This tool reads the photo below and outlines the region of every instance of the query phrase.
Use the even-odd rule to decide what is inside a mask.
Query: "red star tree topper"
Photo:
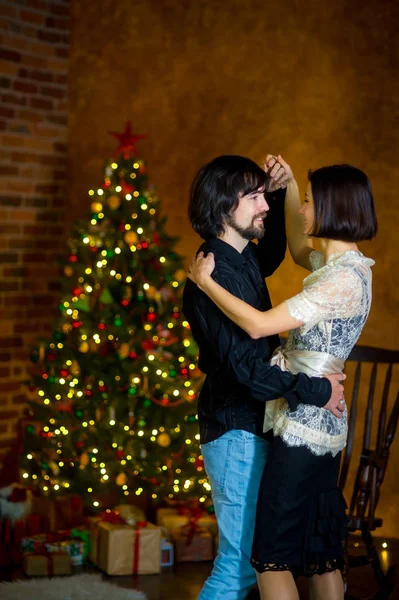
[[[145,138],[147,136],[141,135],[134,135],[131,128],[131,122],[127,121],[124,132],[120,133],[114,132],[110,132],[110,135],[114,136],[119,142],[119,146],[116,151],[114,155],[119,155],[122,153],[125,159],[129,158],[136,155],[136,149],[135,145],[137,141]]]

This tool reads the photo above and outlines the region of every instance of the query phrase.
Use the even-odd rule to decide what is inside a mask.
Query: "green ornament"
[[[144,420],[140,420],[139,419],[138,424],[140,427],[144,427],[146,425],[146,421]]]
[[[151,405],[152,404],[151,400],[147,399],[145,401],[144,399],[143,405],[145,408],[149,408]]]
[[[171,275],[166,275],[165,277],[166,281],[169,281],[167,282],[171,281]]]
[[[49,376],[48,381],[50,384],[54,384],[56,382],[56,378],[53,374],[52,376]]]
[[[120,318],[116,318],[114,321],[114,325],[117,327],[120,327],[122,324],[122,320]]]
[[[135,395],[137,391],[136,387],[130,387],[128,391],[128,395]]]
[[[104,288],[100,296],[100,301],[104,304],[111,304],[115,301],[114,300],[108,288]]]
[[[35,430],[34,426],[30,425],[29,424],[26,428],[26,431],[31,434],[35,432]]]
[[[169,374],[171,377],[175,377],[177,374],[178,373],[174,370],[171,370],[170,369]]]
[[[213,515],[214,513],[215,515],[215,509],[213,505],[212,505],[210,506],[209,506],[207,510],[209,514]]]
[[[137,299],[140,301],[142,301],[144,298],[144,293],[142,291],[138,291],[137,295]]]
[[[48,463],[44,462],[43,463],[42,461],[41,466],[43,470],[47,470],[48,468]]]
[[[53,335],[54,339],[57,341],[63,341],[65,338],[65,336],[63,332],[59,331],[55,331]]]
[[[79,297],[78,301],[73,303],[73,307],[84,312],[90,312],[90,306],[88,298],[80,299]]]
[[[112,249],[108,249],[110,250],[107,250],[107,256],[108,258],[112,258],[114,255],[114,251]]]
[[[83,417],[83,412],[81,410],[77,410],[75,413],[76,417],[81,418]]]

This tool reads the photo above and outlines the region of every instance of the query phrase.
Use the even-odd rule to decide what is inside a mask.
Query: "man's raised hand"
[[[325,377],[331,382],[332,391],[331,396],[327,404],[323,407],[331,412],[338,418],[342,418],[342,414],[345,410],[344,389],[342,382],[346,378],[346,374],[332,374]]]

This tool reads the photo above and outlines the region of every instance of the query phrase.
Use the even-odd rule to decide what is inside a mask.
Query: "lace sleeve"
[[[325,271],[322,276],[309,285],[304,287],[302,292],[287,301],[289,314],[300,321],[304,322],[306,332],[319,321],[337,318],[347,318],[355,316],[361,312],[362,294],[362,284],[359,275],[352,269],[345,266],[336,266]]]
[[[310,253],[309,258],[309,260],[312,272],[316,271],[317,270],[325,265],[325,261],[323,253],[322,253],[318,251],[314,250]]]

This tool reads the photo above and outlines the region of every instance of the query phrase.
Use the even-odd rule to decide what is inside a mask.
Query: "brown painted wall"
[[[9,0],[1,6],[1,39],[0,60],[1,82],[0,132],[1,146],[0,217],[0,461],[14,439],[16,422],[25,404],[27,389],[19,383],[26,378],[29,371],[30,345],[35,343],[38,337],[49,333],[59,297],[59,270],[56,257],[64,250],[63,235],[64,231],[63,220],[65,199],[67,123],[67,83],[69,32],[70,24],[68,2],[61,0]]]
[[[367,172],[374,187],[380,225],[379,238],[363,247],[364,252],[375,258],[373,309],[361,340],[365,344],[393,348],[398,346],[397,306],[398,294],[393,275],[398,267],[395,247],[399,222],[397,204],[399,118],[398,113],[399,82],[395,37],[399,21],[397,3],[365,0],[361,3],[282,0],[279,4],[257,0],[163,0],[75,2],[73,6],[73,38],[71,58],[70,117],[71,213],[79,214],[88,203],[87,189],[99,181],[103,158],[113,151],[114,141],[106,132],[123,129],[125,120],[131,119],[137,132],[149,136],[140,146],[140,155],[145,158],[169,218],[169,232],[181,235],[180,249],[189,257],[200,243],[186,219],[187,190],[194,173],[205,161],[221,153],[240,153],[260,161],[267,151],[280,152],[292,163],[303,188],[308,168],[343,161],[355,164]],[[395,513],[399,498],[395,464],[399,459],[399,443],[397,439],[380,508],[386,519],[385,535],[399,535],[399,527]],[[269,282],[275,304],[299,290],[304,273],[287,258],[278,273]],[[359,424],[358,443],[362,432]]]

